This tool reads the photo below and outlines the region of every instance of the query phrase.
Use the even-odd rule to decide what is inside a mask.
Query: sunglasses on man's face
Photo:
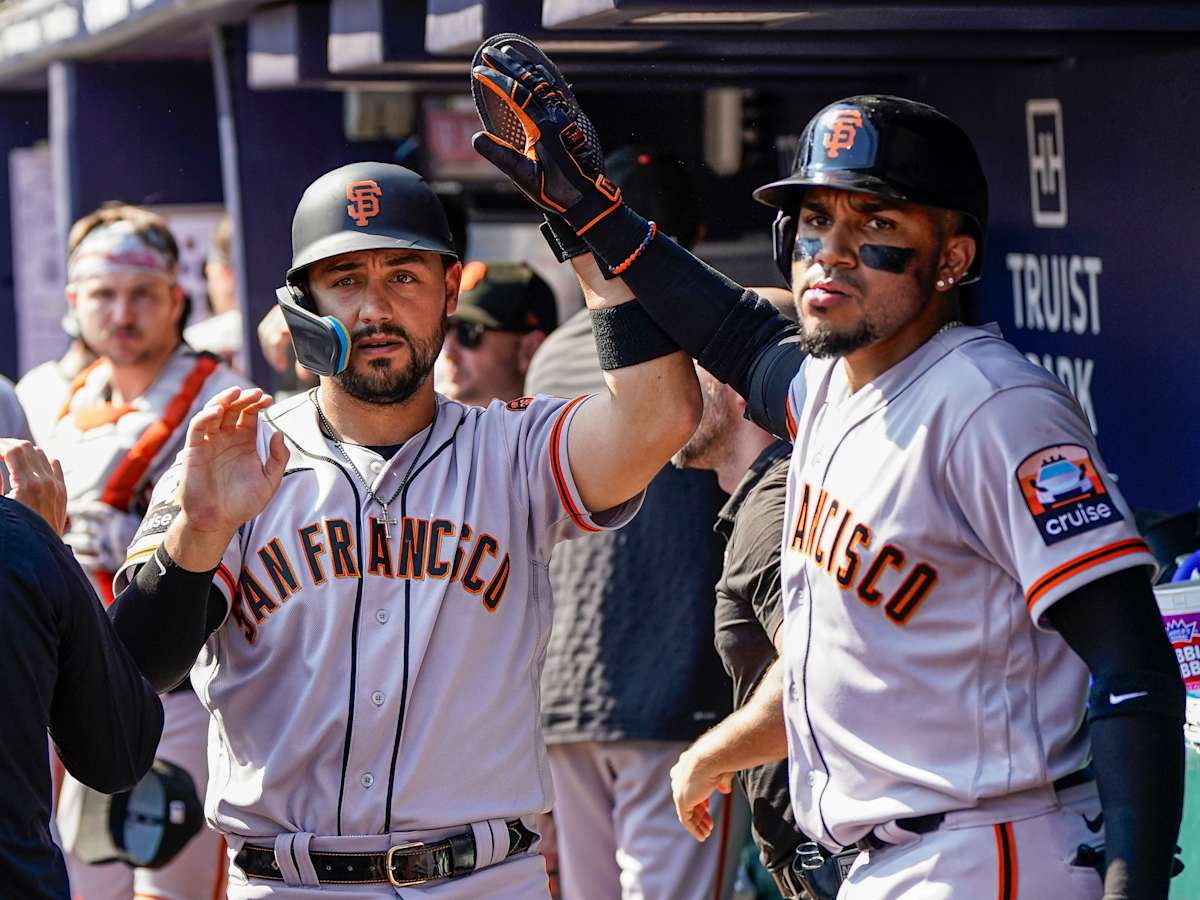
[[[472,350],[478,348],[482,341],[485,333],[489,330],[486,326],[475,322],[456,321],[451,323],[450,328],[461,348]]]

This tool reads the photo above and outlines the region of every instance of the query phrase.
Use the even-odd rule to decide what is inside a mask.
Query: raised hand
[[[562,216],[575,232],[582,236],[591,226],[621,206],[621,191],[603,175],[603,156],[595,130],[578,105],[569,86],[546,57],[525,39],[485,44],[478,56],[480,63],[472,69],[473,91],[485,130],[473,136],[473,148],[508,176],[531,201],[545,212]]]
[[[189,423],[178,495],[182,518],[192,534],[206,533],[230,537],[243,523],[261,512],[278,488],[289,456],[282,433],[272,434],[266,463],[260,458],[257,447],[258,414],[273,401],[259,389],[230,388],[213,398]]]
[[[8,438],[0,439],[0,455],[8,471],[8,483],[1,488],[9,498],[22,503],[44,518],[57,535],[61,535],[65,528],[67,495],[62,468],[57,460],[50,461],[42,450],[28,441]]]

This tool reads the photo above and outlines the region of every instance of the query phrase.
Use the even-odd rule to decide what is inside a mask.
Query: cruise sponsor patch
[[[149,510],[143,520],[134,538],[133,543],[150,536],[165,533],[181,509],[174,501],[159,502]]]
[[[1106,489],[1087,448],[1076,444],[1062,444],[1043,448],[1025,458],[1017,468],[1016,474],[1024,499],[1045,543],[1052,545],[1079,534],[1122,520],[1122,515]]]

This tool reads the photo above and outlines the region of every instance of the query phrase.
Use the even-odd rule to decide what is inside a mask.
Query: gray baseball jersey
[[[850,845],[875,825],[903,817],[971,807],[981,800],[1045,785],[1084,766],[1091,752],[1083,724],[1089,671],[1043,618],[1052,604],[1081,585],[1116,570],[1154,563],[1099,455],[1085,416],[1064,386],[1025,358],[993,329],[958,327],[939,334],[874,381],[850,395],[841,361],[808,359],[791,385],[788,415],[795,431],[781,563],[785,594],[785,692],[792,800],[800,828],[831,845]]]
[[[567,401],[538,396],[473,409],[438,396],[436,419],[387,461],[368,448],[345,444],[345,450],[378,496],[391,502],[388,522],[320,428],[313,391],[274,406],[259,423],[260,455],[274,430],[285,434],[292,455],[278,491],[261,514],[244,525],[229,546],[213,582],[230,604],[229,616],[210,637],[192,672],[192,681],[212,716],[206,813],[211,824],[236,839],[296,832],[320,835],[366,835],[437,828],[538,813],[551,807],[552,791],[539,724],[539,677],[552,615],[546,563],[556,541],[624,523],[637,511],[640,496],[598,519],[587,513],[572,479],[565,443],[571,420],[586,398]],[[164,476],[116,583],[122,586],[159,543],[174,514],[179,465]]]

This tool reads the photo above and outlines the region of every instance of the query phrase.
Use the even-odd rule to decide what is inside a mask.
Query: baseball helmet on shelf
[[[957,124],[931,106],[903,98],[884,95],[861,95],[840,100],[825,107],[810,120],[800,139],[791,174],[754,190],[754,199],[779,210],[772,230],[776,264],[790,284],[792,254],[797,232],[796,217],[806,188],[825,187],[875,195],[894,200],[956,211],[964,216],[964,226],[977,242],[976,256],[961,284],[971,284],[980,278],[988,208],[987,182],[971,139]]]
[[[336,374],[347,366],[350,353],[350,338],[342,324],[332,316],[319,316],[306,288],[305,270],[317,261],[356,251],[387,249],[429,251],[457,260],[458,256],[444,210],[430,186],[415,172],[394,164],[367,162],[347,165],[322,175],[306,189],[295,211],[292,227],[293,258],[284,283],[275,295],[288,325],[298,361],[312,372],[324,375]]]

